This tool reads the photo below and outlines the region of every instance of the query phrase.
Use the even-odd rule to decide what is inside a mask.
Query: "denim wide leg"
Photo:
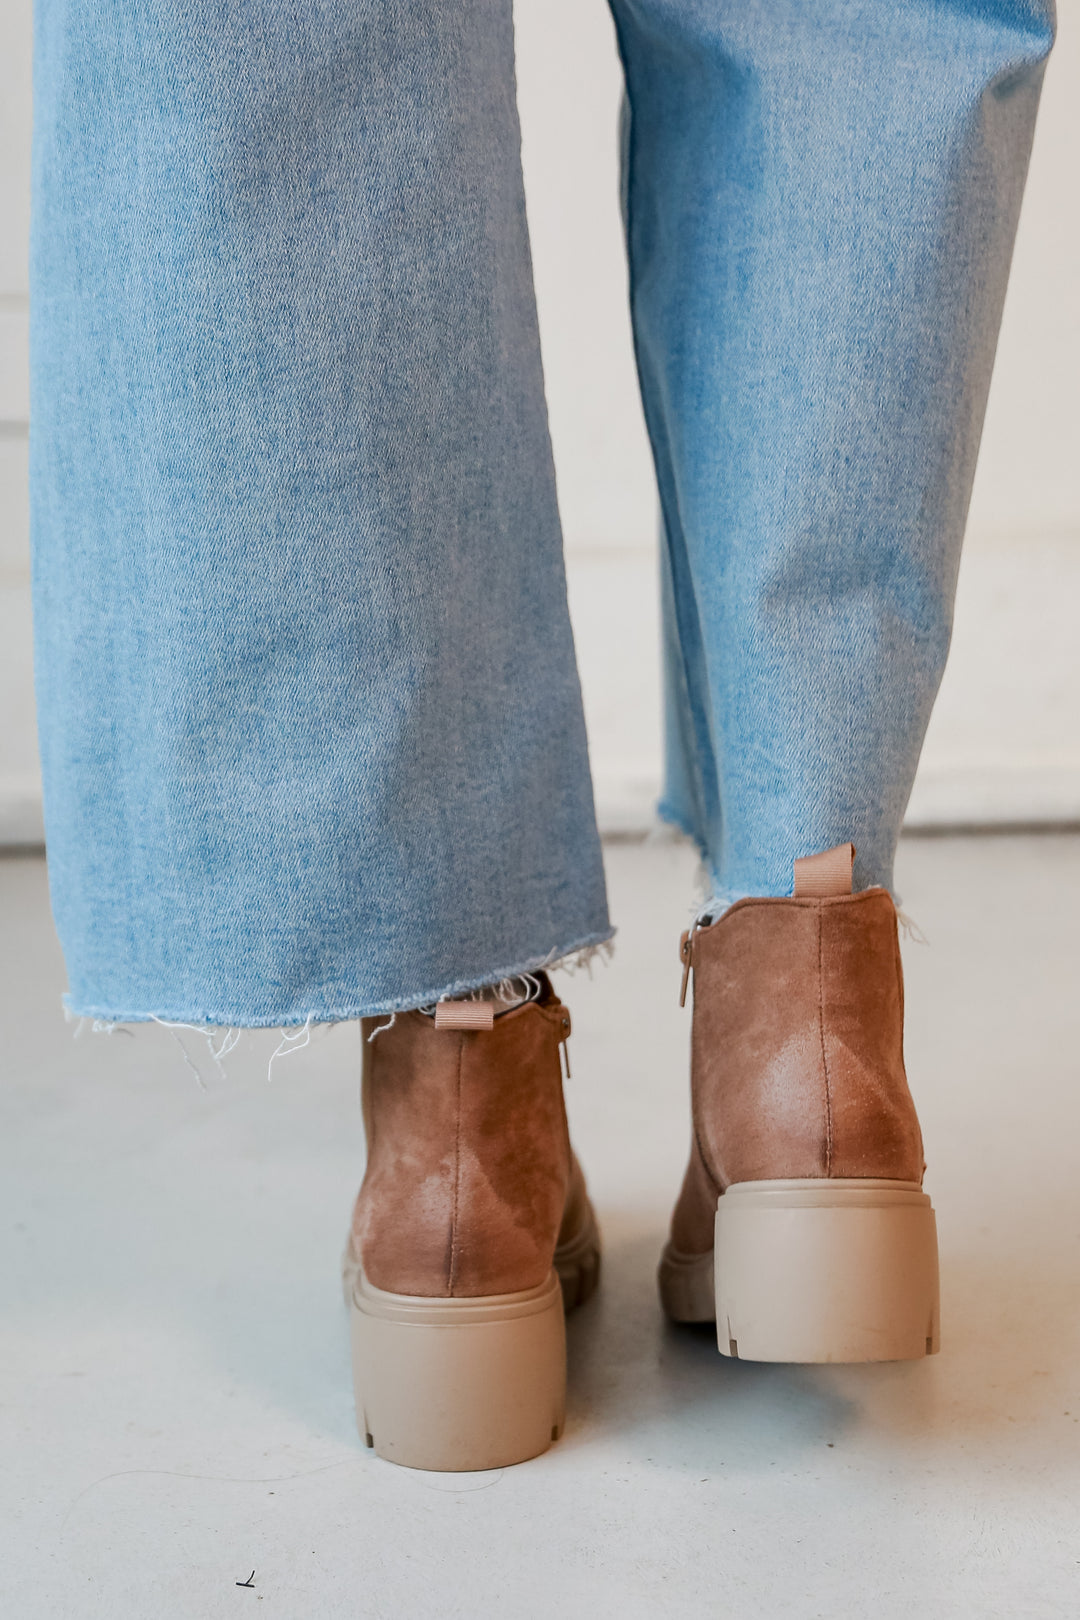
[[[610,934],[566,600],[521,187],[509,0],[327,0],[212,8],[186,0],[36,0],[31,450],[38,694],[51,887],[76,1012],[106,1019],[281,1025],[413,1005],[597,943]],[[793,857],[851,838],[859,847],[858,883],[890,883],[893,850],[947,649],[957,558],[1052,16],[1040,0],[612,0],[628,82],[625,185],[636,347],[662,497],[669,726],[665,813],[699,840],[719,897],[790,892]]]
[[[32,476],[37,678],[51,892],[76,1012],[107,1019],[286,1025],[414,1005],[604,940],[610,933],[566,595],[522,192],[510,0],[322,0],[213,7],[194,0],[37,0],[32,323]]]
[[[627,81],[624,188],[639,373],[662,499],[667,762],[663,814],[695,838],[708,866],[716,902],[791,892],[793,858],[851,840],[857,845],[856,888],[892,884],[893,854],[949,646],[956,573],[1045,58],[1053,38],[1052,0],[612,0]]]

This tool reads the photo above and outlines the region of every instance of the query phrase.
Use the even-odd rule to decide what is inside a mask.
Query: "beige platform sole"
[[[429,1299],[384,1292],[357,1275],[351,1305],[352,1353],[358,1427],[367,1444],[390,1461],[420,1469],[452,1471],[481,1470],[513,1464],[541,1453],[561,1434],[564,1420],[566,1371],[564,1310],[560,1282],[554,1270],[540,1287],[517,1293],[473,1299]]]
[[[729,1187],[718,1201],[715,1229],[715,1288],[718,1343],[722,1353],[742,1359],[800,1363],[881,1361],[920,1358],[939,1349],[939,1297],[936,1223],[930,1199],[917,1184],[875,1179],[750,1181]]]
[[[716,1320],[715,1297],[715,1262],[713,1249],[699,1255],[685,1255],[676,1250],[669,1242],[664,1248],[658,1272],[658,1284],[663,1310],[672,1321],[684,1324],[712,1323]]]
[[[856,1362],[920,1358],[939,1349],[939,1302],[936,1224],[930,1199],[917,1184],[875,1179],[791,1179],[741,1183],[728,1188],[718,1201],[713,1252],[685,1256],[668,1246],[660,1263],[659,1282],[664,1311],[678,1322],[716,1322],[720,1352],[740,1359],[797,1363]]]
[[[442,1471],[473,1471],[512,1465],[538,1455],[562,1434],[565,1413],[566,1353],[564,1312],[584,1302],[597,1287],[600,1263],[599,1232],[590,1205],[580,1233],[556,1250],[553,1268],[545,1282],[533,1289],[503,1295],[447,1299],[394,1294],[376,1288],[364,1276],[349,1246],[343,1261],[343,1284],[351,1316],[352,1358],[358,1428],[367,1445],[385,1459],[412,1468]]]

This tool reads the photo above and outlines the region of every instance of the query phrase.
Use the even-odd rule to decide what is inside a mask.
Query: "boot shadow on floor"
[[[940,1355],[923,1361],[830,1366],[798,1366],[733,1360],[718,1353],[714,1326],[673,1326],[663,1318],[656,1294],[654,1273],[664,1235],[663,1217],[646,1222],[638,1212],[599,1211],[606,1242],[603,1280],[598,1298],[569,1321],[569,1445],[616,1440],[659,1467],[706,1471],[715,1466],[753,1473],[806,1460],[816,1449],[886,1440],[892,1445],[914,1442],[932,1449],[987,1440],[1070,1404],[1068,1395],[1075,1364],[1076,1316],[1075,1264],[1064,1238],[1050,1242],[1050,1232],[1069,1233],[1077,1230],[1077,1211],[1039,1212],[1047,1233],[1006,1253],[981,1250],[943,1251],[943,1347]]]

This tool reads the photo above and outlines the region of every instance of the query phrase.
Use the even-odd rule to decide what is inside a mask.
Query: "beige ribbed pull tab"
[[[493,1027],[495,1011],[494,1003],[489,1000],[442,1000],[436,1003],[434,1021],[436,1029],[490,1031]]]
[[[688,986],[692,965],[692,929],[683,933],[680,940],[680,959],[683,965],[683,971],[679,1002],[680,1008],[685,1007]]]
[[[794,860],[794,898],[828,898],[852,894],[853,863],[856,851],[853,844],[846,843],[823,852]]]

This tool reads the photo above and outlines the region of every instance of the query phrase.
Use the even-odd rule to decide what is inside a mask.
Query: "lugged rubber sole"
[[[444,1471],[484,1470],[513,1464],[542,1453],[562,1432],[565,1407],[566,1361],[563,1298],[558,1276],[554,1269],[539,1287],[506,1295],[447,1299],[400,1295],[377,1289],[358,1272],[351,1299],[352,1354],[358,1428],[368,1444],[385,1459],[413,1468]]]
[[[569,1312],[584,1304],[595,1292],[599,1282],[601,1262],[600,1233],[592,1203],[587,1203],[581,1230],[555,1250],[553,1264],[561,1285],[565,1312]]]
[[[389,1461],[414,1468],[442,1471],[473,1471],[508,1466],[539,1454],[561,1435],[564,1422],[566,1378],[565,1311],[585,1302],[597,1287],[600,1263],[599,1233],[592,1207],[587,1204],[581,1230],[556,1250],[550,1276],[537,1288],[503,1295],[448,1299],[395,1294],[376,1288],[365,1277],[349,1242],[343,1259],[342,1282],[351,1317],[353,1374],[358,1428],[367,1445]]]
[[[663,1310],[672,1321],[683,1324],[701,1324],[714,1322],[716,1318],[715,1301],[715,1262],[713,1249],[698,1255],[683,1255],[669,1243],[664,1248],[658,1272],[658,1284]]]
[[[728,1187],[718,1201],[715,1228],[715,1311],[720,1352],[747,1360],[800,1363],[853,1362],[917,1359],[939,1349],[939,1295],[936,1223],[930,1199],[916,1183],[871,1179],[796,1179],[747,1182]]]

